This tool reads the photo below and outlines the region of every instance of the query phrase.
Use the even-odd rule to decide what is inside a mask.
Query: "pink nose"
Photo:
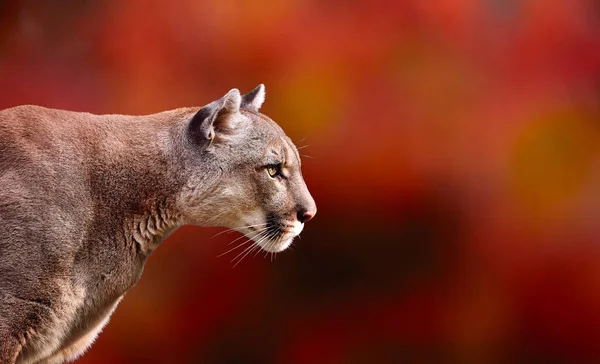
[[[316,213],[316,211],[311,211],[303,210],[298,212],[298,219],[301,223],[305,223],[309,221],[313,218]]]

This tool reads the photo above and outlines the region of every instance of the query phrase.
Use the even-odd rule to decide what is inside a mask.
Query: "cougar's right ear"
[[[210,144],[220,132],[230,130],[235,127],[235,115],[239,113],[241,102],[241,96],[238,89],[233,89],[218,100],[214,101],[203,107],[194,115],[189,124],[188,132],[192,140],[197,143],[202,143],[208,141]]]
[[[255,112],[258,112],[260,108],[265,100],[265,88],[263,84],[259,84],[256,88],[242,96],[241,108],[246,108]]]

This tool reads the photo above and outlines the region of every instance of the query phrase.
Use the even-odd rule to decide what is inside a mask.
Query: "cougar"
[[[182,108],[145,116],[97,115],[26,105],[0,111],[0,363],[59,363],[74,360],[91,345],[124,295],[137,281],[149,256],[169,233],[184,224],[227,227],[243,233],[254,245],[268,252],[282,252],[302,230],[305,223],[316,214],[316,205],[303,180],[298,150],[277,124],[259,111],[265,97],[264,85],[242,96],[236,88],[203,107]]]

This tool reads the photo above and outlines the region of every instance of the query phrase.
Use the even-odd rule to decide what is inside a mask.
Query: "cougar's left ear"
[[[265,100],[265,88],[263,84],[260,84],[253,90],[242,96],[241,107],[257,112],[260,108]]]
[[[196,142],[211,141],[221,132],[233,129],[235,121],[235,117],[239,112],[242,99],[238,89],[232,89],[221,98],[203,107],[197,112],[189,123],[188,130],[191,139]]]

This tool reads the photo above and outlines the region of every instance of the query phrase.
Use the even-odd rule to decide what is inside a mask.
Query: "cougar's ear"
[[[218,100],[214,101],[203,107],[195,114],[189,124],[188,131],[192,139],[197,142],[212,141],[220,131],[233,129],[235,120],[235,115],[239,113],[241,102],[241,96],[238,89],[233,89]]]
[[[242,96],[241,107],[251,110],[255,112],[259,112],[258,111],[265,100],[265,88],[263,84],[260,84],[253,90]]]

